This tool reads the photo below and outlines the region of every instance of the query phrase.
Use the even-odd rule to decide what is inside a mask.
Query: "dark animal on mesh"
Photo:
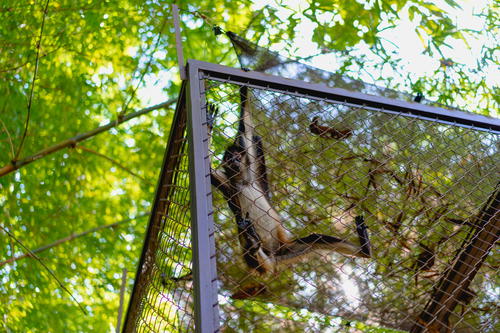
[[[242,247],[244,259],[250,269],[261,274],[276,272],[281,264],[290,264],[319,251],[335,251],[346,255],[367,258],[371,257],[369,239],[367,229],[362,215],[355,218],[360,246],[343,239],[328,235],[314,233],[306,237],[293,239],[282,224],[282,218],[272,205],[270,198],[262,139],[254,134],[254,126],[251,119],[250,104],[247,100],[248,87],[241,87],[240,92],[241,104],[239,128],[235,142],[226,151],[223,158],[222,167],[211,171],[211,184],[221,191],[237,221],[240,243]],[[331,137],[335,136],[330,132]]]
[[[435,257],[436,257],[434,248],[429,247],[422,243],[419,243],[421,250],[412,268],[415,270],[415,284],[418,285],[418,278],[420,272],[430,272],[435,263]],[[427,277],[431,277],[435,276],[435,274],[426,276]]]
[[[321,125],[319,123],[319,117],[314,117],[309,127],[311,133],[318,135],[321,137],[325,138],[340,139],[349,137],[352,133],[352,130],[348,129],[339,129],[332,127]]]

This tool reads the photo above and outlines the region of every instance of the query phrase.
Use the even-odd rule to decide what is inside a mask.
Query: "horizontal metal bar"
[[[312,83],[280,77],[253,71],[248,71],[191,59],[187,61],[190,68],[195,68],[211,78],[238,84],[247,84],[266,89],[292,94],[306,95],[318,99],[340,103],[346,103],[385,112],[396,113],[433,121],[491,132],[500,135],[500,119],[477,114],[431,106],[414,102],[410,102],[356,92],[338,88],[332,88],[325,85]]]

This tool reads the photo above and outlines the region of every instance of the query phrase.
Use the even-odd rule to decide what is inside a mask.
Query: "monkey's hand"
[[[256,231],[254,226],[252,222],[249,218],[247,213],[246,218],[241,218],[237,220],[240,243],[242,247],[243,251],[243,257],[245,261],[249,268],[261,274],[263,274],[270,270],[269,264],[267,263],[268,259],[262,247],[262,243],[260,238]]]
[[[207,110],[206,115],[207,125],[209,129],[210,134],[212,130],[216,119],[218,115],[219,111],[218,107],[215,104],[211,103],[207,103],[206,106]]]
[[[238,229],[240,236],[244,241],[244,248],[249,252],[256,252],[261,246],[261,240],[254,227],[252,221],[248,217],[248,212],[246,218],[242,218],[237,221]]]

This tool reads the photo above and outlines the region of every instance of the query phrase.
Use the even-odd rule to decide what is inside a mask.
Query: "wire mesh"
[[[155,207],[148,232],[143,251],[143,259],[139,268],[124,330],[126,332],[192,332],[194,325],[193,302],[193,289],[191,273],[192,259],[190,203],[190,190],[188,160],[188,143],[186,135],[186,111],[185,106],[182,93],[173,126],[155,202]]]
[[[216,227],[217,264],[220,290],[221,327],[230,331],[350,331],[370,325],[405,331],[415,326],[443,273],[452,266],[456,256],[479,225],[478,216],[498,188],[500,162],[498,134],[442,124],[343,103],[334,103],[267,90],[251,89],[249,102],[256,135],[261,137],[264,149],[271,196],[271,206],[293,239],[316,233],[331,235],[357,244],[355,216],[363,216],[369,229],[373,256],[369,259],[347,257],[333,251],[319,251],[312,257],[292,265],[285,265],[270,274],[252,274],[245,260],[236,219],[221,191],[214,190],[214,219]],[[488,256],[464,295],[443,324],[459,332],[494,332],[500,329],[496,306],[498,298],[497,267],[498,257],[493,254]],[[236,140],[240,118],[240,91],[237,85],[206,80],[207,103],[215,106],[217,116],[212,130],[210,151],[214,172],[225,172],[225,152]],[[261,191],[254,200],[255,204],[265,196]],[[498,225],[498,214],[490,219]],[[338,139],[334,133],[344,133]]]
[[[201,94],[192,100],[199,102],[207,121],[197,130],[209,131],[208,155],[201,160],[210,161],[210,169],[190,171],[212,176],[212,193],[204,193],[209,209],[206,223],[212,216],[215,224],[218,293],[220,326],[223,331],[354,332],[365,330],[381,330],[385,332],[420,331],[434,324],[458,332],[497,332],[500,328],[497,314],[498,286],[498,255],[490,252],[498,237],[500,196],[499,175],[500,161],[498,132],[439,123],[389,111],[345,102],[332,102],[298,92],[290,94],[267,88],[265,82],[251,83],[247,103],[254,130],[252,144],[259,151],[258,141],[262,144],[266,170],[253,170],[259,179],[267,178],[269,188],[247,186],[229,165],[235,156],[226,153],[235,147],[241,125],[241,81],[234,85],[230,75],[216,80],[200,75]],[[161,177],[155,206],[128,314],[132,323],[124,331],[155,332],[193,331],[195,322],[194,283],[192,276],[190,177],[187,152],[185,96],[182,92]],[[361,258],[318,247],[314,242],[348,242],[358,249],[361,242],[356,222],[362,216],[369,230],[372,258]],[[242,222],[258,225],[253,216],[239,216],[235,204],[242,212],[260,208],[260,219],[272,218],[280,223],[288,239],[275,248],[266,248],[264,242],[276,241],[277,234],[261,225],[252,236]],[[270,262],[256,261],[255,249],[247,243],[250,234]],[[232,187],[229,196],[214,179],[222,175],[225,185]],[[243,152],[240,145],[240,163],[250,151]],[[293,256],[301,259],[291,264]],[[299,252],[291,252],[298,245]]]

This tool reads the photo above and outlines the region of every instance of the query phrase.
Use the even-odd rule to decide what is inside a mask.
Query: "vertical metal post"
[[[176,46],[178,63],[180,76],[181,80],[186,80],[186,68],[184,63],[182,43],[181,35],[180,31],[179,14],[179,10],[177,5],[176,4],[172,4],[172,10],[173,18],[175,33]]]
[[[196,332],[207,333],[217,332],[219,323],[218,314],[216,265],[215,260],[215,247],[210,175],[210,161],[208,151],[208,140],[206,118],[206,110],[202,106],[204,92],[201,87],[200,75],[197,66],[188,66],[188,72],[189,76],[188,87],[188,130],[190,183],[193,259],[195,315],[195,326]]]
[[[117,323],[115,332],[118,333],[120,332],[120,328],[122,323],[123,307],[124,303],[124,298],[126,286],[127,270],[128,269],[124,268],[122,274],[121,286],[120,291],[120,297],[118,315]]]

